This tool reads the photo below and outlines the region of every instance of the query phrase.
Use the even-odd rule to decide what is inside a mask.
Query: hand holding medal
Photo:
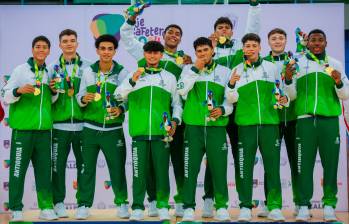
[[[134,17],[139,15],[143,13],[143,10],[151,5],[151,1],[136,0],[135,4],[134,4],[129,7],[124,11],[125,13],[125,18]]]
[[[27,84],[23,86],[18,88],[17,91],[18,94],[32,94],[36,91],[35,90],[34,86],[30,85],[31,84]]]
[[[133,82],[137,82],[141,76],[145,71],[146,70],[142,67],[139,67],[135,73],[133,74],[132,79]]]

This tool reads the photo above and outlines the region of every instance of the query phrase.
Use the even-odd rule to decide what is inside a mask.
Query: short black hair
[[[233,29],[233,25],[231,21],[228,17],[219,17],[216,21],[214,25],[214,30],[216,30],[216,27],[220,24],[226,24],[230,25],[231,29]]]
[[[312,34],[322,34],[324,37],[326,41],[326,35],[324,31],[320,29],[314,29],[310,31],[308,35],[308,39],[311,35]]]
[[[164,52],[164,47],[160,42],[156,41],[149,41],[145,44],[144,44],[143,48],[144,52]]]
[[[163,35],[164,34],[171,28],[175,28],[179,30],[180,32],[181,37],[183,34],[183,32],[180,26],[176,24],[171,24],[169,25],[165,28]]]
[[[117,39],[113,36],[109,34],[105,34],[100,36],[95,40],[95,47],[98,48],[99,48],[100,43],[103,42],[109,42],[113,43],[114,47],[114,49],[117,49],[118,47],[118,43]]]
[[[287,34],[283,29],[279,28],[275,28],[271,30],[268,34],[268,39],[269,39],[271,35],[275,34],[279,34],[284,35],[287,39]]]
[[[35,37],[32,42],[32,48],[34,48],[35,44],[40,41],[46,42],[48,46],[49,49],[51,46],[51,44],[49,40],[46,36],[41,35],[36,37]]]
[[[71,29],[66,29],[62,31],[61,32],[59,35],[59,41],[61,41],[61,38],[66,35],[68,36],[73,35],[76,37],[77,40],[77,32]]]
[[[260,45],[261,40],[259,36],[257,34],[253,33],[248,33],[244,35],[241,41],[242,41],[243,45],[244,44],[248,41],[255,41],[259,43]]]
[[[213,48],[212,41],[206,37],[200,37],[196,39],[193,43],[193,44],[195,51],[197,47],[200,46],[207,45],[212,48]]]

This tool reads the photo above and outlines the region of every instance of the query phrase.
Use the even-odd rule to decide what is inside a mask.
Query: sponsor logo
[[[3,163],[4,168],[9,168],[10,166],[10,160],[4,160]]]
[[[69,160],[68,162],[67,160],[66,168],[69,169],[76,169],[77,168],[76,161],[74,160]]]
[[[253,179],[253,188],[259,187],[258,186],[258,179]]]
[[[4,140],[3,143],[3,145],[5,149],[9,149],[10,147],[10,140]]]
[[[3,189],[6,191],[10,190],[9,189],[9,182],[3,182]]]
[[[164,29],[163,27],[151,26],[147,27],[145,24],[145,20],[142,18],[137,18],[136,23],[134,29],[134,35],[137,36],[139,41],[145,43],[149,41],[158,41],[160,42],[163,35]]]
[[[74,190],[77,190],[78,186],[78,184],[77,180],[73,180],[73,181],[72,185]]]
[[[106,165],[106,161],[103,159],[99,159],[97,163],[98,168],[104,168]]]
[[[111,186],[111,181],[107,181],[109,180],[105,181],[104,182],[104,187],[107,191]]]

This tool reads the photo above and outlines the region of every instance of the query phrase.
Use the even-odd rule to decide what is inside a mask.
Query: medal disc
[[[224,44],[226,42],[227,38],[223,36],[219,37],[219,42],[220,44]]]
[[[99,101],[101,98],[101,94],[99,93],[95,93],[94,101]]]
[[[39,88],[35,87],[34,94],[36,96],[40,95],[41,91]]]
[[[180,56],[176,58],[176,64],[181,65],[182,65],[184,61],[183,57],[180,57]]]

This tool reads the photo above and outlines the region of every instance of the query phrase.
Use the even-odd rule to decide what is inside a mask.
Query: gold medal
[[[142,73],[146,72],[145,71],[145,68],[143,67],[139,67],[137,70]]]
[[[181,65],[182,65],[184,61],[183,57],[179,56],[178,56],[175,61],[176,61],[176,64]]]
[[[99,101],[101,98],[101,94],[99,93],[95,93],[94,101]]]
[[[325,68],[325,72],[329,75],[331,76],[331,75],[334,70],[334,68],[329,66]]]
[[[41,91],[39,88],[35,87],[34,92],[35,97],[36,96],[40,95]]]
[[[68,96],[71,97],[74,95],[74,90],[75,89],[71,88],[69,89],[68,90]]]
[[[219,42],[220,44],[224,44],[226,42],[227,38],[224,36],[220,36],[219,38]]]

